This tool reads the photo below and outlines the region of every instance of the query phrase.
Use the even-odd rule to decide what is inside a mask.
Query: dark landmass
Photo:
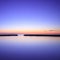
[[[56,37],[60,37],[60,34],[24,34],[24,36],[51,36]],[[0,34],[0,36],[18,36],[18,34]]]
[[[18,36],[18,34],[0,34],[0,36]]]
[[[24,34],[24,36],[49,36],[60,37],[60,34]]]

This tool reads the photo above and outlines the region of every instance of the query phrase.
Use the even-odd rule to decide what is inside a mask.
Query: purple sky
[[[11,30],[15,29],[16,30],[30,30],[28,29],[33,30],[46,30],[44,29],[49,30],[60,30],[60,0],[0,0],[0,30],[5,30],[3,29],[7,30],[10,29]]]

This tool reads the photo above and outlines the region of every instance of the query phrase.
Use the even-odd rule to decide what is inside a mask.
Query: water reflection
[[[15,60],[19,59],[19,60],[23,59],[21,60],[27,60],[25,59],[30,60],[28,59],[35,60],[45,59],[50,60],[48,59],[53,60],[51,59],[56,60],[60,59],[59,55],[60,57],[60,37],[42,37],[44,36],[40,37],[31,37],[27,36],[29,37],[23,36],[14,36],[16,37],[12,36],[10,37],[4,36],[6,37],[0,37],[0,57],[1,59],[0,60],[3,59],[1,60],[7,60],[7,58],[8,56],[8,60],[10,59],[10,60],[14,59]],[[2,58],[2,57],[3,57],[4,58]]]
[[[0,42],[3,41],[13,42],[26,43],[40,43],[53,42],[60,42],[60,37],[42,37],[44,36],[40,37],[31,37],[27,36],[29,37],[23,36],[9,36],[11,37],[6,36],[4,37],[0,37]]]

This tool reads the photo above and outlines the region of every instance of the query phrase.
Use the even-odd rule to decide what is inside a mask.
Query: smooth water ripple
[[[60,37],[28,37],[22,36],[18,36],[14,37],[16,36],[9,37],[5,36],[7,37],[0,37],[0,60],[30,60],[28,59],[33,60],[39,60],[41,59],[46,60],[44,59],[49,60],[59,60],[60,58]]]

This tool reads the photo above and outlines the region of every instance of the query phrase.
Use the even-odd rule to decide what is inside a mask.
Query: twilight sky
[[[0,0],[0,33],[60,33],[60,0]]]

